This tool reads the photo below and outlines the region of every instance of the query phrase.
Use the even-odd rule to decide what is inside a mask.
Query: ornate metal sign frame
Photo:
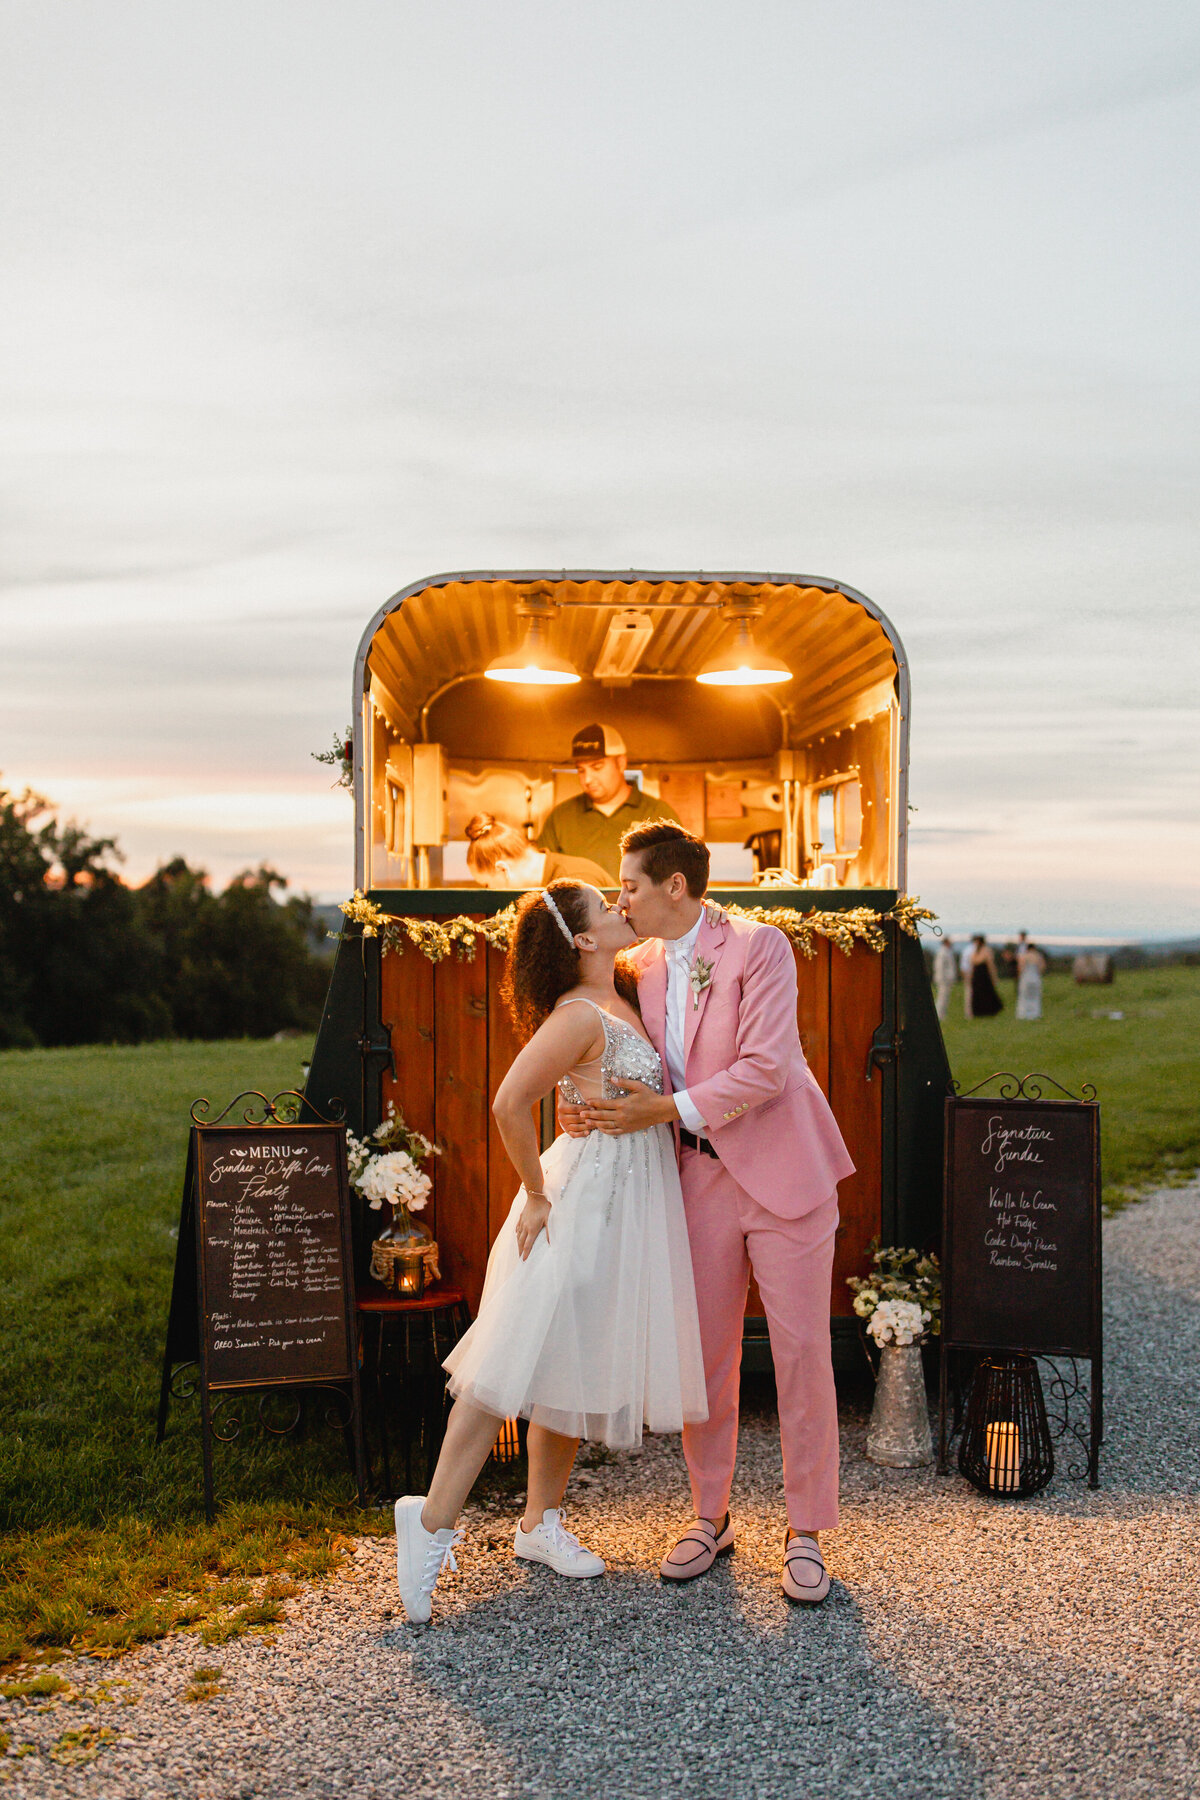
[[[244,1429],[244,1401],[258,1399],[250,1420],[271,1436],[289,1436],[302,1428],[307,1396],[326,1398],[325,1418],[342,1429],[355,1478],[358,1504],[366,1503],[366,1466],[358,1364],[352,1240],[344,1156],[337,1175],[338,1230],[343,1278],[342,1300],[345,1316],[345,1376],[265,1379],[231,1382],[211,1378],[210,1314],[206,1286],[204,1198],[199,1194],[200,1138],[276,1125],[293,1132],[321,1132],[344,1128],[344,1109],[336,1102],[325,1117],[301,1093],[290,1089],[270,1097],[253,1089],[237,1095],[213,1118],[209,1099],[202,1097],[193,1102],[175,1265],[157,1419],[156,1442],[164,1438],[170,1401],[200,1398],[205,1513],[210,1522],[214,1518],[213,1442],[233,1443]],[[240,1118],[229,1117],[245,1102]]]

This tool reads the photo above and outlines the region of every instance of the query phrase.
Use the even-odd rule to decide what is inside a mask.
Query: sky
[[[0,15],[0,394],[0,772],[124,846],[128,880],[181,853],[221,881],[265,859],[319,898],[341,898],[352,885],[352,803],[310,755],[349,721],[353,659],[362,630],[386,596],[427,574],[461,568],[768,569],[835,578],[871,596],[905,639],[913,680],[910,886],[954,928],[1139,938],[1200,934],[1199,407],[1200,24],[1192,7],[1160,0],[784,3],[370,3],[6,0]]]

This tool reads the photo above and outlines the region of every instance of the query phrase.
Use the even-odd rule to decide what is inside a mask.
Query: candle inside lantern
[[[405,1250],[399,1258],[397,1268],[397,1293],[411,1297],[421,1297],[424,1291],[425,1279],[425,1257],[422,1249]]]
[[[1020,1434],[1017,1422],[1009,1420],[997,1420],[986,1426],[986,1440],[989,1486],[999,1492],[1012,1492],[1020,1486]]]

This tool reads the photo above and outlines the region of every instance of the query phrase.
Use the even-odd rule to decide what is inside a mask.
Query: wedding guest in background
[[[545,886],[555,879],[568,878],[600,887],[615,885],[604,869],[587,858],[540,850],[528,840],[519,828],[485,811],[471,817],[464,831],[468,840],[467,863],[472,876],[485,887],[501,889],[525,889]]]
[[[1016,981],[1018,974],[1018,944],[1010,940],[996,954],[999,977]]]
[[[976,939],[967,939],[959,958],[960,971],[963,984],[963,994],[964,1016],[968,1018],[972,1017],[972,970]]]
[[[970,994],[970,1017],[987,1017],[996,1015],[1003,1010],[1003,1002],[999,995],[996,983],[997,974],[994,955],[983,934],[976,934],[972,941],[971,971],[969,984]]]
[[[938,1019],[946,1019],[952,992],[959,975],[959,960],[954,950],[952,938],[945,936],[939,944],[934,957],[933,971]]]
[[[1039,948],[1026,940],[1019,953],[1018,985],[1015,1017],[1020,1020],[1036,1020],[1042,1018],[1043,977],[1046,965],[1046,958]]]

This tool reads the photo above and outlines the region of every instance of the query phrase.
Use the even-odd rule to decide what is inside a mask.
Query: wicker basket
[[[393,1292],[397,1286],[399,1269],[406,1259],[411,1259],[412,1251],[411,1245],[376,1239],[372,1244],[372,1251],[369,1271],[371,1276]],[[424,1247],[423,1254],[425,1285],[428,1286],[440,1280],[440,1272],[437,1242],[432,1240]]]

